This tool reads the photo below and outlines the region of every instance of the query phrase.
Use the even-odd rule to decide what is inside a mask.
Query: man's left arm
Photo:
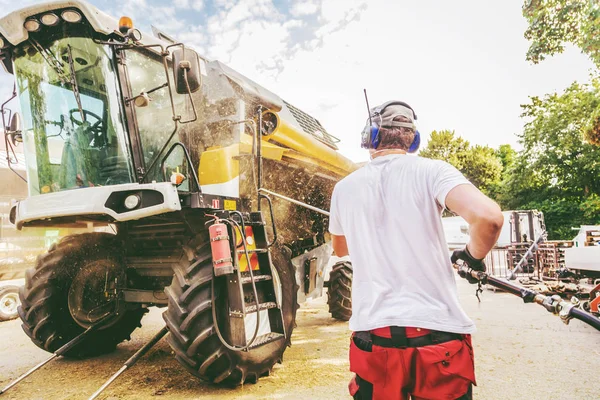
[[[332,244],[334,252],[337,257],[343,257],[349,255],[349,253],[345,236],[341,235],[336,235],[332,234]]]
[[[332,237],[332,246],[336,256],[341,257],[347,256],[349,254],[345,237],[340,219],[340,215],[338,211],[337,202],[337,185],[333,191],[331,199],[330,209],[329,226],[329,231]]]

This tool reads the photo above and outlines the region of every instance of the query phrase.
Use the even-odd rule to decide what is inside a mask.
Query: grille
[[[340,139],[328,133],[318,120],[294,106],[284,101],[285,104],[295,118],[302,129],[307,133],[311,135],[318,140],[336,149],[337,149],[336,143],[339,143]]]

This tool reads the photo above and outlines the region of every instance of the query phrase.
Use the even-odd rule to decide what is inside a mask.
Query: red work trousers
[[[366,347],[364,341],[357,338],[354,332],[350,341],[350,370],[356,374],[349,384],[350,395],[357,399],[391,400],[408,399],[420,400],[424,399],[441,400],[471,399],[472,384],[476,385],[474,369],[474,355],[470,335],[458,335],[458,339],[411,348],[411,338],[419,338],[419,343],[427,343],[431,331],[425,329],[405,328],[405,335],[409,340],[408,347],[383,347],[369,342]],[[369,333],[378,337],[391,338],[390,328],[380,328]]]

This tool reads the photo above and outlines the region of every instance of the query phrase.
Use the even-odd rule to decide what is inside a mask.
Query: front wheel
[[[170,333],[167,340],[175,353],[176,359],[192,374],[206,381],[234,386],[247,382],[256,382],[261,376],[269,374],[274,364],[281,361],[284,352],[290,342],[297,309],[297,288],[293,266],[288,255],[282,249],[275,246],[271,251],[273,265],[276,272],[274,278],[280,288],[281,307],[286,336],[248,351],[236,351],[226,348],[219,340],[212,315],[212,307],[215,307],[220,329],[223,333],[228,328],[225,323],[228,319],[227,293],[223,280],[215,279],[215,300],[213,305],[211,295],[211,285],[213,278],[212,256],[208,232],[198,235],[189,242],[179,263],[175,268],[175,275],[171,285],[165,289],[168,299],[168,307],[163,315]]]
[[[68,352],[66,356],[80,358],[94,356],[112,351],[118,343],[130,338],[130,334],[139,326],[142,316],[148,311],[140,307],[130,308],[123,302],[107,296],[108,286],[114,282],[117,287],[126,282],[123,256],[120,244],[114,235],[103,233],[86,233],[64,237],[46,253],[39,256],[35,268],[26,271],[26,284],[20,289],[21,304],[18,308],[23,330],[37,346],[49,352],[53,352],[81,333],[88,327],[106,316],[111,315],[104,326],[86,336],[84,340]]]

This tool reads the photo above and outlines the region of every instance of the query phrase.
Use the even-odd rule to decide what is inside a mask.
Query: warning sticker
[[[224,200],[224,209],[227,210],[235,210],[237,209],[236,202],[235,200]]]

